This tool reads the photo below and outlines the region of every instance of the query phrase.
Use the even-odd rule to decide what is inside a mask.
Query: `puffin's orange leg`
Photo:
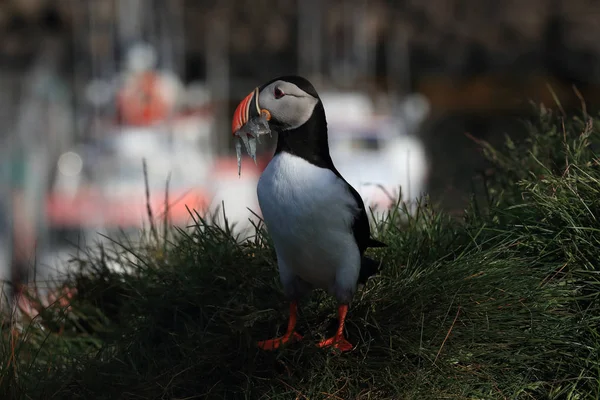
[[[287,331],[282,337],[257,342],[258,347],[264,350],[274,350],[278,348],[282,345],[289,342],[298,341],[302,339],[302,336],[294,331],[297,319],[297,302],[293,300],[290,304],[290,313]]]
[[[351,350],[353,347],[351,343],[345,338],[343,333],[344,329],[346,316],[348,311],[348,304],[341,304],[338,309],[339,324],[337,332],[334,336],[319,343],[317,346],[321,348],[331,346],[343,352]]]

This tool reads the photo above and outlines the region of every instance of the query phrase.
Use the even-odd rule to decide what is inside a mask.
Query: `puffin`
[[[364,204],[358,192],[347,182],[335,167],[329,152],[327,123],[324,106],[314,86],[302,76],[290,75],[276,78],[256,88],[240,102],[235,111],[232,122],[232,132],[237,132],[251,119],[261,115],[267,115],[270,129],[278,133],[276,149],[272,158],[260,176],[257,186],[257,196],[263,220],[274,245],[280,278],[284,293],[290,302],[288,328],[283,336],[257,342],[258,347],[264,350],[274,350],[286,343],[301,340],[302,336],[295,331],[299,300],[315,288],[323,289],[336,298],[338,305],[338,327],[335,335],[318,343],[319,348],[332,347],[344,352],[354,348],[343,334],[350,301],[359,286],[380,269],[379,263],[365,256],[367,248],[387,246],[371,237],[370,226]]]

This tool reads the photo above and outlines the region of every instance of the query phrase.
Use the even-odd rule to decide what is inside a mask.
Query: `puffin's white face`
[[[278,80],[268,85],[259,92],[258,103],[259,108],[268,110],[271,116],[270,124],[275,125],[276,129],[282,131],[294,129],[299,127],[306,123],[310,118],[316,105],[319,100],[311,95],[302,90],[294,84],[286,81]]]
[[[232,131],[234,135],[243,126],[252,118],[262,113],[267,113],[270,127],[279,132],[295,129],[306,123],[312,115],[315,107],[320,100],[316,97],[299,88],[298,86],[290,82],[283,80],[277,80],[267,85],[261,89],[257,88],[244,98],[237,107],[235,111],[232,123]]]

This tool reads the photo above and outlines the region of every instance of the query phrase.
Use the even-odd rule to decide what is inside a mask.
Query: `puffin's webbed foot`
[[[303,337],[295,331],[287,332],[284,336],[272,339],[257,342],[257,346],[263,350],[267,350],[268,351],[277,349],[284,344],[296,342],[302,340]]]
[[[297,319],[297,302],[293,300],[290,304],[290,313],[287,331],[282,337],[260,341],[257,344],[258,347],[264,350],[273,350],[277,349],[284,344],[291,342],[296,342],[302,339],[303,337],[295,331],[295,327]]]
[[[338,329],[336,333],[333,337],[326,339],[316,345],[321,348],[328,347],[333,347],[343,352],[347,351],[352,350],[353,346],[344,336],[343,332],[345,324],[345,321],[348,310],[348,304],[341,304],[338,309],[339,324]]]
[[[322,341],[316,345],[321,348],[328,347],[332,347],[344,352],[352,350],[353,346],[349,341],[342,336],[337,336],[337,335]]]

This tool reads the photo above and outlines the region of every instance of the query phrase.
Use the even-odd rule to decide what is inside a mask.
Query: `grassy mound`
[[[600,396],[599,290],[600,286],[600,161],[592,143],[598,143],[599,128],[588,116],[561,118],[544,109],[539,120],[532,123],[530,137],[518,144],[509,141],[502,150],[481,144],[495,170],[485,181],[489,198],[476,201],[459,221],[423,202],[415,216],[393,215],[378,228],[378,238],[390,246],[370,254],[386,263],[386,269],[359,292],[350,308],[347,332],[356,349],[343,355],[314,347],[315,342],[335,329],[335,301],[317,291],[301,307],[299,329],[306,339],[275,352],[261,352],[254,343],[283,331],[287,317],[287,305],[281,293],[273,248],[261,226],[252,242],[240,246],[230,234],[198,218],[190,229],[173,232],[165,239],[153,239],[139,245],[121,244],[99,256],[78,261],[82,270],[71,278],[78,292],[69,312],[52,305],[17,335],[5,327],[2,332],[0,368],[0,399],[34,399],[333,398],[420,399],[583,398]],[[116,274],[106,267],[108,262],[120,262],[132,270],[128,275]]]

